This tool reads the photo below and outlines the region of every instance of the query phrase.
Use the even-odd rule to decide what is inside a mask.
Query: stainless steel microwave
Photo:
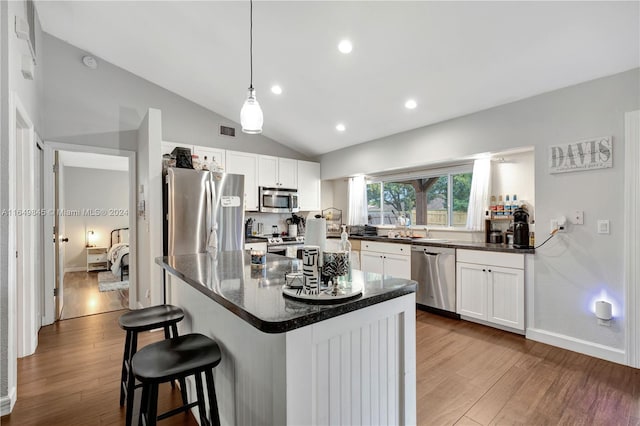
[[[280,213],[291,213],[299,211],[298,194],[296,189],[273,188],[269,187],[259,187],[259,209],[261,212]]]

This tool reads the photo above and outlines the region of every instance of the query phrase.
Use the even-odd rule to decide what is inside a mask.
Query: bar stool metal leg
[[[128,373],[128,363],[131,357],[130,354],[131,335],[132,331],[127,331],[126,333],[124,353],[123,356],[121,377],[120,396],[120,406],[124,406],[125,398],[125,389],[127,381]]]

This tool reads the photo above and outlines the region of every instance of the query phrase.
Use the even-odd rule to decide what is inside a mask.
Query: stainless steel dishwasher
[[[455,258],[455,249],[449,248],[430,246],[412,246],[411,265],[411,278],[418,283],[416,295],[416,302],[420,305],[433,308],[450,313],[457,318],[456,309]]]

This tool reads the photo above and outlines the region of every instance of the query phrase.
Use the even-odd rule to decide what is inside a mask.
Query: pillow
[[[129,229],[121,229],[119,232],[119,242],[129,244]]]

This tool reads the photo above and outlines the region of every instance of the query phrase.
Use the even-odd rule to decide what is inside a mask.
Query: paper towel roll
[[[311,218],[306,221],[305,241],[305,245],[312,245],[319,246],[319,252],[320,266],[322,266],[322,254],[325,250],[326,238],[326,220],[323,218]]]

